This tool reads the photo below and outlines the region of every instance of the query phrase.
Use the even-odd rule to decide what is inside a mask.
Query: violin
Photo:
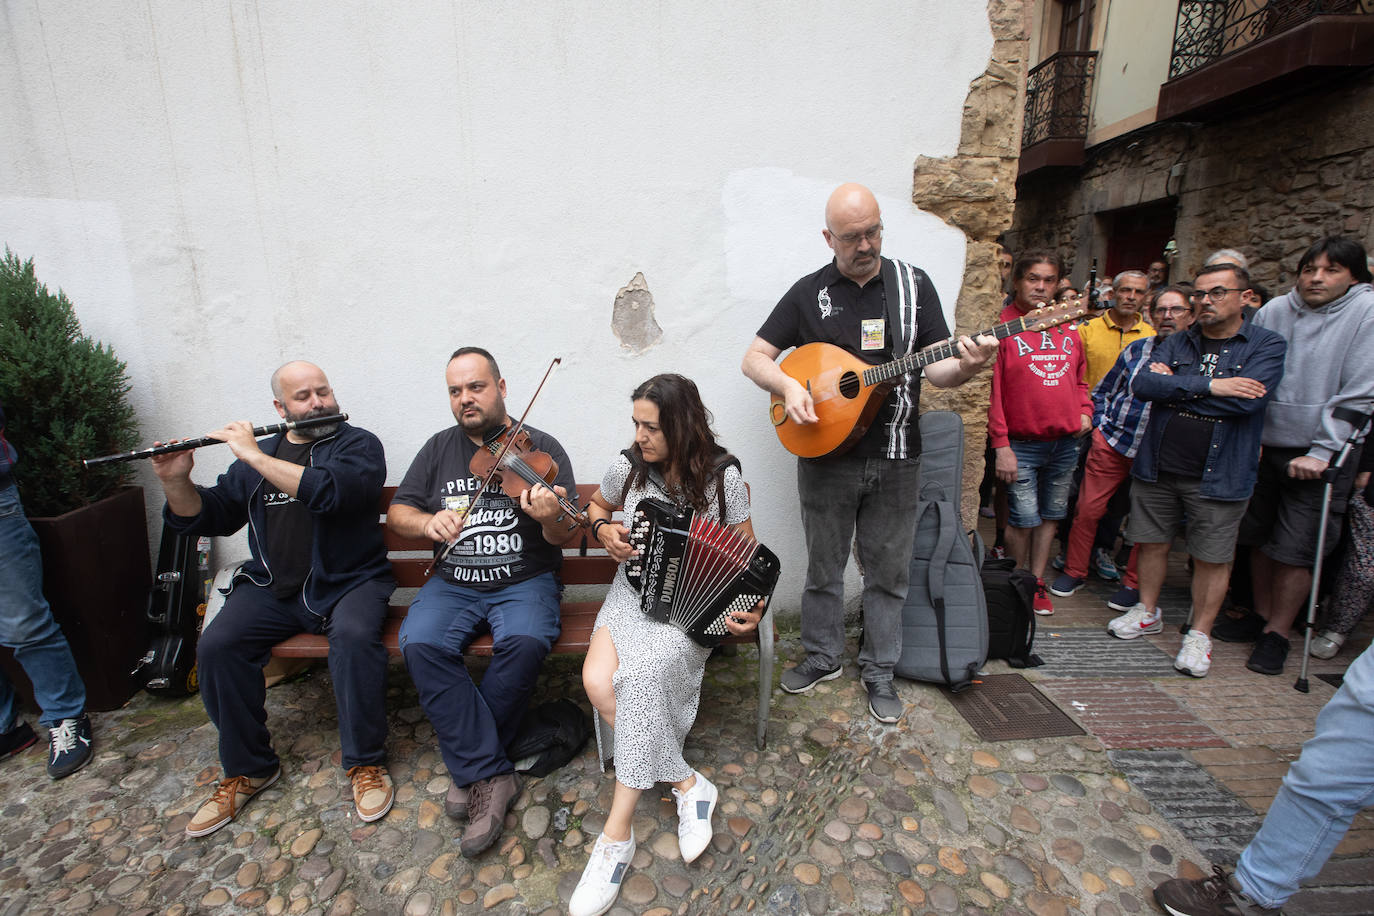
[[[534,449],[528,430],[509,427],[501,433],[485,443],[474,455],[469,464],[469,472],[480,480],[499,483],[500,489],[509,496],[518,500],[523,493],[537,486],[542,486],[553,492],[553,484],[559,471],[559,466],[548,453]],[[557,496],[560,507],[579,527],[588,527],[591,523],[588,514],[565,496]]]

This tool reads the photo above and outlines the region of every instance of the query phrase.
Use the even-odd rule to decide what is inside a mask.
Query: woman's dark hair
[[[1298,273],[1301,273],[1306,266],[1320,255],[1325,254],[1330,263],[1346,267],[1351,273],[1356,282],[1374,282],[1369,269],[1366,252],[1363,246],[1353,239],[1342,236],[1329,236],[1314,243],[1302,256],[1298,264]]]
[[[669,465],[657,468],[666,477],[669,470],[675,472],[682,496],[693,509],[706,511],[716,488],[712,486],[727,450],[718,444],[711,428],[712,416],[703,403],[695,383],[681,374],[659,374],[640,384],[631,395],[631,400],[647,400],[659,408],[659,426],[665,438],[669,456]],[[622,503],[630,488],[647,480],[650,467],[636,442],[630,449],[631,471],[621,496]],[[725,509],[721,506],[722,520]]]

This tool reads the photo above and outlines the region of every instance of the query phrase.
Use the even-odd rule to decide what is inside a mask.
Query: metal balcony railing
[[[1263,38],[1289,30],[1320,15],[1335,14],[1369,14],[1374,7],[1372,0],[1183,0],[1179,4],[1169,75],[1172,79],[1203,66]]]
[[[1029,71],[1028,75],[1022,148],[1050,139],[1085,139],[1087,134],[1092,80],[1095,70],[1097,51],[1073,51],[1054,54]]]

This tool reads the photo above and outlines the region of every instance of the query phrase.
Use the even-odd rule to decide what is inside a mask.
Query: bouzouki
[[[811,395],[819,422],[812,424],[798,424],[787,415],[783,398],[773,394],[770,405],[770,419],[783,446],[798,456],[811,458],[844,453],[864,435],[886,396],[907,373],[958,354],[955,337],[886,363],[871,365],[840,347],[821,342],[799,346],[779,363],[782,370],[805,387]],[[1080,300],[1044,306],[1016,319],[970,336],[993,336],[1000,340],[1025,331],[1043,331],[1086,315],[1086,307]]]

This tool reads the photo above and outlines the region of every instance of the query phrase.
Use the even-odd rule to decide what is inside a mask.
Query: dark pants
[[[435,578],[426,583],[412,603],[400,634],[402,653],[425,712],[434,728],[442,757],[456,785],[464,786],[514,770],[504,749],[515,736],[544,659],[559,635],[559,602],[561,588],[555,576],[549,573],[493,591],[480,591]],[[463,652],[475,637],[489,630],[493,638],[493,657],[480,686],[474,684],[463,661]]]
[[[327,635],[330,643],[328,662],[336,698],[343,767],[383,764],[387,731],[385,692],[387,656],[380,637],[394,584],[389,578],[369,581],[346,594],[325,619],[310,612],[301,599],[281,600],[271,590],[240,579],[222,610],[200,636],[197,655],[201,695],[207,712],[219,731],[220,760],[225,776],[261,777],[274,772],[280,763],[266,727],[264,668],[276,643],[301,632]]]

